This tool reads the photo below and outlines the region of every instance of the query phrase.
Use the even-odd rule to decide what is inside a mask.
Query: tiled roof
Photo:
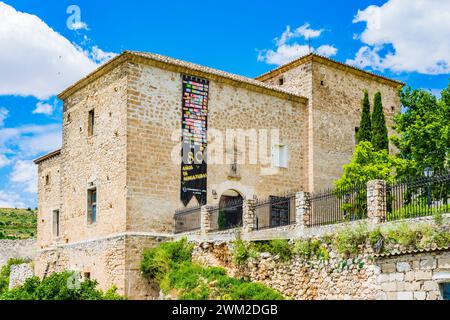
[[[230,73],[216,69],[192,63],[162,55],[151,53],[132,51],[124,51],[124,52],[100,67],[61,93],[58,97],[63,99],[96,79],[120,64],[128,60],[137,61],[144,63],[150,63],[159,67],[182,72],[187,72],[196,73],[192,75],[207,77],[210,79],[215,80],[238,84],[242,87],[252,90],[265,93],[279,96],[293,100],[300,101],[306,104],[307,98],[293,93],[291,91],[285,90],[277,86],[270,85],[254,79]]]
[[[53,157],[60,155],[61,151],[61,149],[59,149],[45,155],[38,158],[33,161],[36,164],[38,164]]]
[[[432,252],[445,251],[450,250],[450,246],[446,246],[448,247],[435,247],[423,249],[407,250],[397,250],[387,253],[378,254],[374,255],[374,256],[378,258],[387,257],[397,256],[401,255],[414,254],[425,253]]]
[[[311,60],[318,61],[324,63],[328,63],[341,68],[344,68],[350,71],[357,73],[362,76],[369,77],[376,79],[383,82],[386,82],[394,86],[404,86],[405,84],[403,82],[388,78],[381,75],[358,68],[338,61],[324,56],[313,53],[310,53],[294,60],[286,64],[282,65],[263,74],[257,77],[256,80],[264,81],[272,78],[280,74],[298,66],[306,62]]]

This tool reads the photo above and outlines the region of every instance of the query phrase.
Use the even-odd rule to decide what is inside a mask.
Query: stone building
[[[51,272],[69,269],[80,271],[84,276],[97,279],[104,290],[115,284],[121,293],[133,298],[147,298],[157,295],[156,290],[140,276],[139,266],[142,250],[173,235],[173,215],[175,210],[198,202],[212,204],[242,198],[263,198],[294,190],[314,191],[331,185],[342,173],[342,165],[350,160],[355,144],[355,132],[359,124],[363,90],[368,89],[372,98],[376,91],[381,91],[388,124],[392,123],[392,116],[401,107],[395,90],[404,84],[313,54],[308,55],[253,79],[154,54],[126,51],[61,93],[59,97],[64,103],[62,148],[36,160],[39,175],[38,254],[35,269],[38,275],[43,276]],[[207,154],[208,160],[181,164],[181,156]],[[217,156],[216,161],[210,161],[212,152]]]

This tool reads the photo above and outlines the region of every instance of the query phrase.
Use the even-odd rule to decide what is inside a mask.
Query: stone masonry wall
[[[252,281],[260,282],[277,290],[287,297],[299,300],[393,300],[437,300],[442,299],[439,288],[440,281],[450,281],[450,251],[420,253],[416,254],[406,254],[395,257],[383,257],[373,258],[373,252],[368,252],[356,257],[345,259],[330,250],[330,261],[321,261],[316,259],[306,260],[296,257],[287,262],[280,261],[277,256],[266,253],[260,253],[258,258],[250,258],[247,264],[243,266],[237,266],[232,263],[230,243],[205,242],[196,244],[194,251],[194,261],[206,266],[220,266],[225,268],[231,276],[248,278]]]
[[[361,116],[361,102],[363,98],[363,90],[368,89],[371,106],[373,111],[373,99],[375,92],[380,91],[387,123],[389,135],[395,134],[392,128],[394,114],[400,111],[400,102],[397,93],[397,87],[361,77],[337,68],[317,62],[313,64],[313,103],[314,114],[313,118],[314,134],[314,154],[313,158],[314,172],[314,189],[321,189],[327,188],[342,175],[343,165],[349,163],[356,144],[355,135],[355,128],[359,127]]]
[[[28,260],[32,260],[35,258],[37,250],[36,239],[29,239],[25,240],[0,240],[0,267],[5,264],[9,259],[14,258],[20,258]]]
[[[127,75],[126,67],[121,65],[66,98],[64,102],[63,137],[63,144],[61,154],[61,230],[62,236],[59,243],[71,243],[82,240],[86,240],[126,231],[126,225],[126,113]],[[89,224],[87,214],[87,190],[91,185],[97,187],[97,224]],[[88,127],[88,115],[90,110],[94,110],[94,134],[89,136]],[[38,233],[46,233],[48,230],[38,230]]]
[[[125,295],[131,299],[150,299],[158,297],[159,291],[153,284],[143,278],[140,271],[140,263],[144,249],[151,247],[164,240],[164,238],[142,235],[120,235],[113,237],[82,242],[45,249],[38,252],[38,258],[35,263],[35,274],[41,278],[54,272],[71,271],[81,272],[82,277],[89,273],[90,278],[97,280],[99,284],[99,288],[106,291],[114,285],[118,288],[118,293]]]
[[[381,295],[382,299],[397,300],[436,300],[441,299],[441,293],[439,285],[442,282],[450,282],[450,251],[410,254],[376,259],[376,263],[381,267],[381,272],[377,278],[377,285],[381,286]]]
[[[129,73],[127,139],[127,195],[127,211],[129,215],[127,221],[127,230],[132,231],[171,232],[173,228],[173,212],[181,206],[180,195],[181,172],[179,163],[172,160],[172,155],[179,156],[180,148],[182,81],[181,73],[136,63],[128,63]],[[211,142],[214,138],[213,129],[219,130],[225,137],[225,129],[280,129],[280,141],[288,145],[290,157],[289,169],[281,169],[273,174],[266,174],[263,168],[271,165],[250,164],[247,156],[246,164],[238,165],[239,177],[230,177],[230,164],[220,164],[208,163],[208,204],[217,204],[223,192],[232,189],[238,191],[243,197],[252,198],[256,195],[263,198],[282,191],[303,189],[305,183],[306,175],[304,171],[307,146],[306,130],[307,126],[306,106],[284,99],[215,81],[210,81],[208,124],[208,136]],[[249,143],[248,150],[255,150],[257,144]],[[225,153],[233,152],[223,147]],[[213,196],[214,189],[218,196]]]
[[[282,77],[284,81],[281,87],[309,98],[309,126],[308,135],[309,145],[308,166],[309,182],[308,189],[303,190],[310,192],[330,187],[342,174],[342,166],[349,162],[353,153],[356,142],[355,137],[355,128],[359,126],[361,114],[361,103],[364,89],[368,90],[371,103],[373,105],[373,97],[376,91],[381,91],[382,98],[389,134],[394,134],[392,127],[392,116],[400,110],[400,102],[397,93],[397,87],[392,83],[386,83],[386,81],[377,81],[370,77],[361,76],[336,66],[333,62],[325,62],[315,57],[311,60],[307,60],[302,64],[286,71],[281,74],[265,80],[265,82],[275,85],[279,84],[278,80]]]
[[[43,248],[56,241],[56,236],[53,229],[53,214],[54,210],[61,210],[61,156],[57,155],[41,163],[38,167],[38,203],[37,226],[37,243],[39,248]],[[47,184],[47,176],[49,180]]]

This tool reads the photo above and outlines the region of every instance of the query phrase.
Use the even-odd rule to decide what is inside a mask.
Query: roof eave
[[[264,81],[268,80],[309,61],[318,61],[318,62],[331,64],[337,67],[344,68],[349,71],[361,76],[368,78],[371,78],[377,81],[390,85],[394,87],[404,87],[406,84],[403,82],[392,79],[379,75],[375,73],[371,72],[340,62],[336,60],[313,53],[305,55],[286,64],[282,65],[263,74],[255,78],[255,79],[260,81]]]
[[[60,155],[61,153],[61,149],[60,149],[53,151],[34,160],[33,161],[36,165],[41,163],[52,158]]]

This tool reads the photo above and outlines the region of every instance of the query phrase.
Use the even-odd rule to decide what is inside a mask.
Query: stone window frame
[[[442,299],[444,295],[443,292],[443,285],[445,284],[449,284],[450,286],[450,272],[446,271],[442,271],[444,272],[440,272],[435,275],[434,275],[432,279],[437,283],[439,287],[439,291],[441,296]]]
[[[61,213],[59,208],[57,209],[52,210],[52,232],[53,238],[58,239],[60,238],[61,234]]]
[[[44,185],[46,186],[50,186],[51,182],[51,176],[49,172],[45,174],[44,179]]]
[[[87,225],[90,226],[96,226],[98,221],[98,188],[95,182],[90,182],[86,190],[86,209]],[[92,206],[91,199],[93,191],[95,191],[95,219],[93,219],[92,210]]]
[[[95,129],[96,125],[95,120],[95,108],[91,108],[88,112],[88,122],[87,131],[88,137],[92,137],[95,136],[96,131]]]
[[[289,161],[290,157],[289,148],[288,144],[280,142],[281,143],[274,144],[272,147],[272,167],[277,168],[281,168],[288,169],[289,167]],[[283,159],[285,160],[283,162],[282,160],[282,156],[284,155]],[[280,150],[282,149],[283,151]]]

